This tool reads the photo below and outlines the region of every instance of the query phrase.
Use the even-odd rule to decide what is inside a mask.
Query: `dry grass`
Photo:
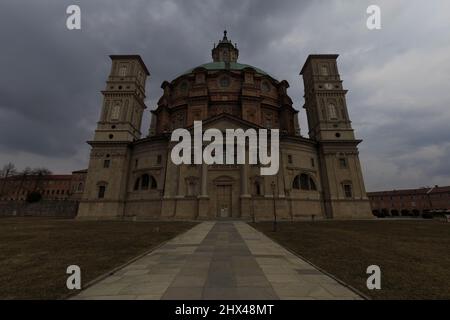
[[[84,221],[56,219],[30,218],[2,218],[0,222],[0,299],[55,299],[64,297],[69,291],[66,287],[66,267],[73,264],[80,266],[82,273],[82,282],[85,283],[126,262],[132,258],[192,227],[196,223],[186,222],[156,222]]]
[[[279,223],[277,233],[272,232],[272,223],[257,223],[252,225],[273,239],[309,260],[316,265],[375,299],[450,299],[450,224],[436,221],[419,221],[323,221],[311,222]],[[366,268],[373,264],[380,266],[382,274],[382,289],[371,291],[366,288]]]

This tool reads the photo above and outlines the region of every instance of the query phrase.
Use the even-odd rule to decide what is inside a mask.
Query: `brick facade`
[[[380,217],[393,216],[420,216],[435,211],[441,211],[450,210],[450,186],[436,186],[432,187],[426,187],[414,189],[395,190],[389,191],[369,192],[368,196],[370,200],[373,214]]]

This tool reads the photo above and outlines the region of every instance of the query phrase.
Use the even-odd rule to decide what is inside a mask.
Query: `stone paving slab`
[[[302,259],[301,259],[260,232],[243,222],[235,222],[236,228],[239,232],[261,268],[280,299],[361,299],[361,297],[357,294],[330,277],[324,274]]]
[[[125,299],[168,299],[172,300],[183,299],[197,300],[202,299],[216,300],[239,299],[271,300],[282,299],[362,299],[358,295],[293,254],[244,222],[225,221],[227,222],[203,222],[185,233],[176,237],[164,245],[81,292],[73,299],[100,299],[104,300]]]

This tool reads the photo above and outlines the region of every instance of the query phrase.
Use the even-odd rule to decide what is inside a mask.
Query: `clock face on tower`
[[[333,88],[332,84],[328,83],[324,83],[326,84],[324,85],[326,89],[331,90]]]

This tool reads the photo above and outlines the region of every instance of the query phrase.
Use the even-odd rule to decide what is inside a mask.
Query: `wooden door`
[[[218,186],[217,187],[217,217],[220,218],[228,218],[232,216],[231,207],[231,186],[229,185],[220,185]]]

